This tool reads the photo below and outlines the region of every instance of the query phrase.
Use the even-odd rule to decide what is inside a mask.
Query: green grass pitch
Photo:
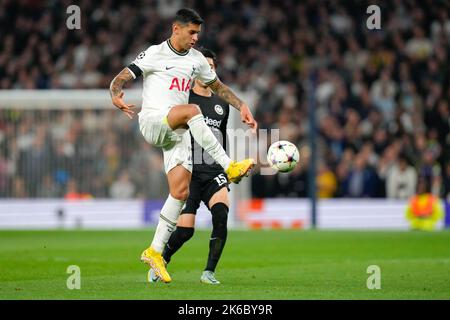
[[[206,262],[209,235],[208,231],[197,231],[193,238],[174,257],[168,268],[174,281],[169,284],[146,284],[147,267],[138,260],[142,251],[149,243],[153,235],[153,230],[125,230],[121,231],[0,231],[0,299],[251,299],[450,299],[450,232],[446,231],[427,233],[416,232],[356,231],[230,231],[227,244],[215,274],[222,284],[218,286],[210,286],[199,283],[199,278]],[[66,281],[69,276],[66,272],[68,265],[78,265],[81,270],[81,290],[67,290]],[[369,290],[366,285],[369,275],[366,268],[371,265],[378,265],[381,269],[381,289]]]

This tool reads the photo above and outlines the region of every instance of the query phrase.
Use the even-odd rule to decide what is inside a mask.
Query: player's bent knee
[[[189,109],[188,110],[188,115],[189,119],[199,114],[201,114],[201,110],[199,106],[196,104],[188,104]]]
[[[187,188],[179,188],[175,190],[170,190],[172,191],[170,193],[172,197],[178,200],[185,201],[186,201],[189,195],[189,189]]]
[[[201,109],[200,109],[199,105],[191,103],[192,104],[188,104],[191,108],[193,113],[197,114],[201,113]]]
[[[217,202],[219,203],[215,203],[211,208],[212,215],[217,217],[217,219],[224,221],[226,221],[227,220],[229,208],[228,208],[227,204],[226,204],[222,202]]]

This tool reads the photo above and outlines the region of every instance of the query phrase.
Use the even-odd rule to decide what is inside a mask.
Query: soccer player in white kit
[[[203,20],[193,9],[181,9],[177,13],[172,25],[172,35],[169,39],[158,45],[151,46],[143,52],[127,67],[122,70],[111,82],[110,91],[113,104],[131,119],[134,114],[133,105],[126,104],[123,100],[122,88],[125,83],[142,75],[144,79],[143,88],[143,103],[139,118],[140,130],[147,142],[163,149],[165,171],[167,175],[169,187],[169,195],[162,208],[158,224],[151,246],[142,253],[141,260],[150,266],[163,282],[170,282],[171,278],[166,269],[165,262],[161,254],[171,234],[175,230],[178,218],[188,196],[192,170],[191,145],[188,129],[197,143],[211,155],[213,159],[223,167],[230,181],[236,183],[249,173],[255,164],[253,159],[248,159],[238,162],[232,161],[204,121],[203,115],[197,105],[188,103],[189,92],[194,80],[198,79],[206,84],[221,98],[240,111],[242,121],[256,132],[257,125],[247,105],[236,96],[230,89],[219,80],[202,53],[193,48],[197,41]]]

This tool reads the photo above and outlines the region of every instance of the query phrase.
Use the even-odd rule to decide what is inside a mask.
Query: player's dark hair
[[[409,166],[410,164],[410,162],[408,156],[403,152],[401,152],[398,157],[398,161],[403,161],[407,163]]]
[[[204,47],[200,47],[198,50],[207,58],[211,58],[213,61],[215,67],[217,67],[217,55],[211,50]]]
[[[184,25],[191,23],[198,25],[201,25],[204,21],[196,11],[192,9],[188,8],[185,8],[178,10],[174,19],[174,22],[176,22],[180,23]]]

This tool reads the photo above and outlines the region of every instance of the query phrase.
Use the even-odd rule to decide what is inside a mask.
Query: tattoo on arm
[[[241,107],[243,103],[232,91],[229,87],[224,84],[218,79],[210,85],[210,88],[221,98],[240,111]]]
[[[110,93],[112,98],[119,95],[121,92],[124,84],[129,81],[133,79],[133,77],[128,68],[124,68],[112,81],[110,85]]]

